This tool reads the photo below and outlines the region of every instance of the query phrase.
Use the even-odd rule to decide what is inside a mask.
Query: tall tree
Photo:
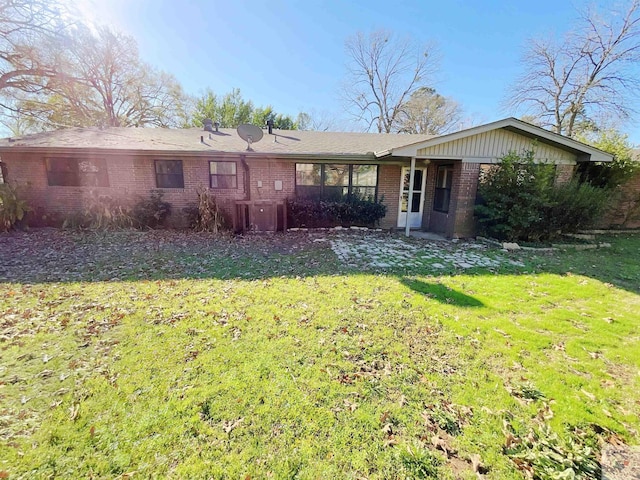
[[[84,26],[78,26],[69,41],[60,67],[65,73],[58,73],[47,82],[43,95],[36,97],[28,97],[20,103],[22,111],[31,118],[34,128],[46,129],[70,126],[156,126],[160,127],[179,126],[184,94],[180,85],[172,75],[154,69],[139,59],[137,44],[133,38],[102,26],[95,32]]]
[[[640,61],[640,0],[631,0],[625,10],[611,10],[605,18],[594,10],[588,10],[581,15],[579,28],[570,32],[559,42],[550,38],[532,39],[523,58],[524,73],[517,81],[510,94],[508,106],[516,110],[523,108],[535,116],[546,126],[552,127],[555,132],[573,136],[581,123],[597,122],[603,116],[627,119],[632,112],[632,99],[640,90],[638,61]]]
[[[5,90],[16,90],[24,92],[37,92],[42,90],[46,78],[55,76],[57,72],[56,64],[59,57],[59,48],[67,33],[67,25],[61,19],[62,5],[54,0],[0,0],[0,92],[6,93]]]
[[[272,106],[260,107],[255,107],[252,101],[247,101],[243,99],[240,89],[236,88],[222,96],[218,96],[210,88],[199,97],[195,99],[190,122],[191,126],[202,127],[204,119],[210,119],[220,124],[224,128],[234,128],[241,124],[250,123],[260,126],[264,126],[267,120],[273,120],[275,129],[295,129],[296,125],[294,121],[290,116],[276,113]]]
[[[374,126],[378,132],[392,132],[404,105],[415,90],[426,86],[437,69],[436,49],[433,45],[419,46],[410,39],[401,39],[386,31],[381,30],[367,34],[359,33],[347,39],[345,46],[349,61],[347,82],[344,91],[347,108],[357,119],[366,121],[370,130]]]
[[[402,107],[394,129],[402,133],[437,135],[447,133],[459,128],[462,117],[462,110],[459,104],[453,100],[437,93],[433,88],[421,87],[413,92],[408,100]]]

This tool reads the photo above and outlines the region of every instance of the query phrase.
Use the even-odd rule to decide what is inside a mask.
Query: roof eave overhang
[[[262,158],[288,160],[292,161],[299,160],[306,160],[320,162],[332,161],[368,163],[397,163],[402,162],[402,158],[392,157],[388,154],[382,155],[372,152],[364,154],[352,153],[292,153],[245,151],[187,150],[150,150],[128,149],[84,148],[72,147],[42,147],[0,146],[0,154],[7,153],[15,153],[38,154],[48,156],[62,155],[81,156],[85,155],[100,156],[133,156],[156,157],[192,157],[203,158],[226,157],[238,157],[242,156],[248,159],[257,159]]]

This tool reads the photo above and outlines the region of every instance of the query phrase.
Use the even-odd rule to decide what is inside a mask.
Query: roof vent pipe
[[[207,118],[203,120],[204,130],[204,131],[213,132],[213,127],[212,129],[213,124],[212,120]]]
[[[269,134],[273,134],[273,130],[274,122],[272,119],[268,119],[266,122],[267,128],[268,128],[268,132]]]
[[[215,131],[215,132],[219,132],[219,128],[220,124],[219,122],[216,122],[212,125],[214,125]]]

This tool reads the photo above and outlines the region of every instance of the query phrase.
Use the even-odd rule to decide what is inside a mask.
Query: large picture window
[[[184,188],[183,164],[181,160],[155,160],[156,186],[159,188]]]
[[[434,210],[439,212],[448,213],[449,210],[451,193],[453,174],[453,166],[449,165],[439,165],[437,171],[434,202]]]
[[[213,189],[237,189],[237,167],[236,162],[220,161],[210,161],[209,165],[210,167],[210,187]]]
[[[57,158],[46,158],[47,177],[49,186],[76,186],[109,187],[108,175],[104,159],[84,159],[57,157]]]
[[[377,199],[378,165],[321,164],[298,163],[296,167],[296,196],[301,197],[321,198],[332,200],[338,200],[348,195],[356,195],[362,198]]]

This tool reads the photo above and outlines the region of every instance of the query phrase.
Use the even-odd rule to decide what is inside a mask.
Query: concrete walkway
[[[412,267],[422,268],[436,272],[442,272],[443,270],[481,268],[492,269],[502,265],[525,266],[522,262],[508,258],[502,251],[492,249],[483,244],[472,242],[451,242],[439,236],[435,239],[420,235],[407,238],[403,236],[365,236],[339,235],[330,240],[332,250],[344,264],[355,267],[381,269],[380,270]]]

